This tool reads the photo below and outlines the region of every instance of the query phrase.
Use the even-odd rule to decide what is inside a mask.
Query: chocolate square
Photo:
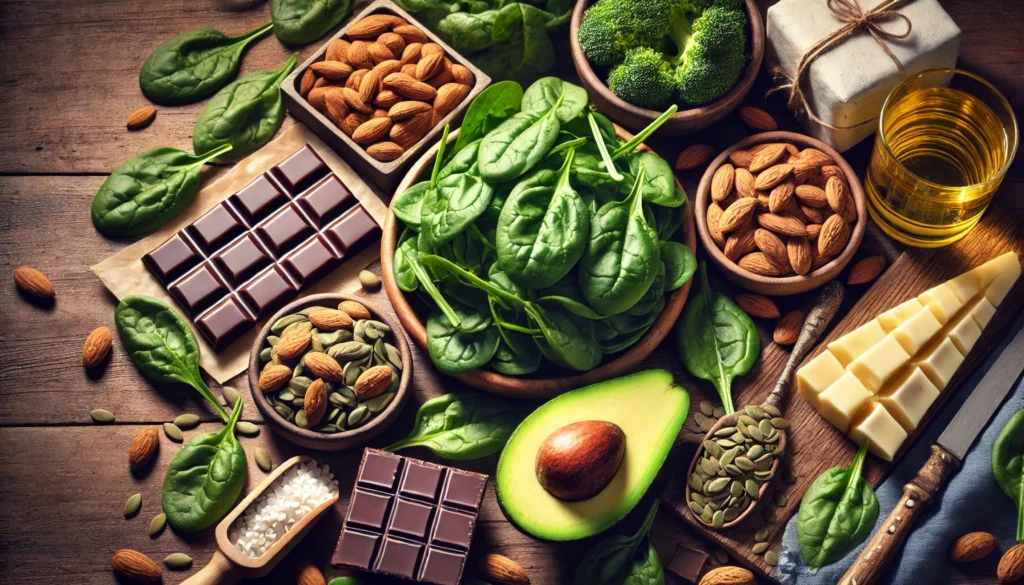
[[[420,555],[423,545],[391,537],[386,535],[374,568],[376,572],[412,579],[415,577]]]
[[[478,475],[452,470],[447,479],[442,496],[442,504],[477,512],[481,503],[487,478]]]
[[[419,541],[426,541],[434,508],[433,507],[402,498],[398,498],[388,527],[388,534],[392,533]]]
[[[308,144],[273,168],[271,172],[292,195],[296,195],[316,182],[330,171],[328,167]]]
[[[460,580],[466,559],[465,555],[436,548],[428,547],[425,554],[418,580],[427,583],[439,585],[458,585]]]
[[[357,205],[345,213],[337,220],[325,229],[324,233],[340,253],[348,255],[358,252],[379,237],[380,228],[370,215],[361,205]]]
[[[437,501],[438,493],[442,478],[442,468],[410,461],[405,466],[400,485],[400,495],[433,502]]]
[[[709,555],[702,551],[679,544],[670,563],[666,568],[667,571],[691,583],[697,583],[700,574],[704,567]]]
[[[229,198],[230,201],[249,225],[254,225],[278,209],[287,204],[289,200],[287,196],[271,179],[268,174],[264,174],[254,180],[248,185]]]
[[[448,509],[443,507],[438,509],[430,542],[431,546],[439,545],[463,551],[468,551],[475,527],[476,517],[471,515]]]
[[[273,265],[239,290],[239,294],[248,305],[252,311],[262,318],[268,316],[285,303],[298,290],[285,275],[282,269],[278,265]]]
[[[315,230],[293,205],[289,205],[272,215],[254,230],[274,257],[280,259],[283,255],[314,234]]]
[[[249,314],[238,299],[232,295],[214,307],[195,321],[200,332],[215,349],[220,349],[236,339],[253,325],[255,321]]]
[[[222,275],[234,286],[239,286],[272,263],[272,259],[267,254],[257,243],[252,234],[248,233],[243,236],[213,257],[213,263]]]
[[[313,222],[317,228],[322,228],[337,217],[343,212],[358,202],[346,186],[335,175],[330,174],[297,198],[297,202],[301,208]]]
[[[204,264],[169,287],[168,291],[178,304],[190,315],[194,317],[198,315],[228,294],[229,290],[225,284],[208,263]]]
[[[295,280],[304,287],[315,281],[334,268],[339,259],[319,236],[314,238],[284,258],[281,263]]]
[[[338,545],[332,559],[332,564],[350,566],[370,571],[381,536],[344,528],[341,534]]]
[[[247,229],[240,219],[226,202],[222,202],[191,224],[186,230],[202,251],[209,256],[233,240]]]
[[[203,258],[188,238],[182,233],[176,233],[155,249],[143,257],[143,262],[150,271],[166,286],[202,262]]]
[[[355,489],[349,504],[347,523],[382,532],[385,527],[392,498],[391,496],[370,491]]]
[[[399,469],[402,461],[401,457],[380,451],[371,451],[367,450],[364,455],[357,481],[359,485],[378,488],[390,492],[394,491]]]

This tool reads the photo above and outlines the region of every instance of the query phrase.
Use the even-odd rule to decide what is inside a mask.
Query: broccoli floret
[[[592,63],[602,66],[612,66],[622,62],[627,51],[634,48],[646,48],[659,46],[669,31],[673,13],[681,0],[600,0],[585,12],[578,36],[578,40],[586,56]]]
[[[684,41],[681,34],[687,32],[677,25],[673,30],[673,37],[682,48],[681,63],[675,73],[679,98],[689,104],[702,105],[721,97],[733,87],[739,78],[746,64],[745,52],[747,19],[745,12],[721,7],[717,4],[726,0],[717,0],[715,5],[705,10],[692,24],[692,29]]]
[[[648,48],[639,48],[628,52],[623,63],[611,70],[608,81],[609,88],[618,96],[635,105],[650,109],[662,109],[673,100],[676,90],[676,81],[674,77],[675,66],[667,60],[664,54],[657,50]]]
[[[678,95],[683,102],[694,105],[703,105],[717,99],[732,89],[746,65],[746,57],[741,53],[711,58],[705,56],[702,50],[698,49],[689,55],[686,63],[678,67],[675,72]]]

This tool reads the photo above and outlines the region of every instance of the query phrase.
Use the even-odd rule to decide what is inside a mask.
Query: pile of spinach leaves
[[[652,325],[666,304],[666,296],[689,281],[697,265],[691,250],[673,239],[682,223],[686,201],[667,162],[654,154],[635,152],[637,146],[673,113],[672,109],[627,143],[617,138],[612,123],[592,109],[584,89],[556,78],[543,78],[524,91],[514,82],[495,83],[472,102],[457,140],[451,145],[445,128],[430,178],[397,195],[391,207],[405,227],[394,256],[394,276],[402,291],[422,293],[429,352],[436,368],[451,375],[486,366],[505,375],[528,375],[542,368],[543,358],[557,367],[585,371],[595,368],[605,356],[630,348]]]

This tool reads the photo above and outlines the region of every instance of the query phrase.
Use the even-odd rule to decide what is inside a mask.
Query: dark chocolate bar
[[[458,585],[464,569],[488,476],[413,459],[374,449],[366,449],[348,507],[348,512],[332,561],[335,567],[347,567],[437,585]]]
[[[177,233],[142,258],[145,266],[154,274],[214,348],[220,350],[289,300],[379,237],[380,228],[342,181],[338,178],[308,144]]]

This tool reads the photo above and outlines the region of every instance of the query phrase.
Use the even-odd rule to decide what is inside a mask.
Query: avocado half
[[[689,397],[684,388],[674,384],[671,373],[663,370],[648,370],[575,390],[550,400],[525,419],[511,436],[500,457],[496,474],[496,489],[499,503],[509,519],[521,529],[537,538],[554,541],[576,540],[592,536],[606,530],[627,515],[640,500],[660,470],[683,425],[689,409]],[[618,471],[605,488],[590,499],[574,502],[558,500],[543,488],[537,478],[536,461],[541,444],[554,432],[566,426],[581,421],[607,421],[619,426],[625,435],[625,453]]]

